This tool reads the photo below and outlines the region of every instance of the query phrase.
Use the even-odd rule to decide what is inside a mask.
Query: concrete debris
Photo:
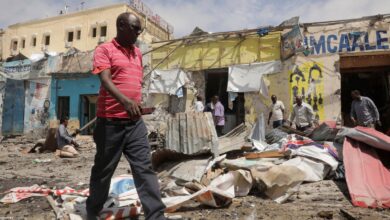
[[[333,212],[331,211],[322,211],[318,212],[317,216],[321,218],[328,219],[333,219]]]

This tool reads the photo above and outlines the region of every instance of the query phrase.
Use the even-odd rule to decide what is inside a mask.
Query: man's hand
[[[72,144],[77,148],[79,147],[79,144],[74,140],[72,140],[71,143]]]
[[[131,100],[126,100],[123,105],[128,114],[130,118],[139,117],[141,117],[141,111],[140,107],[135,101]]]
[[[355,127],[357,123],[355,119],[353,118],[351,118],[351,120],[354,126],[355,124]]]
[[[379,119],[378,121],[377,119],[376,124],[381,127],[382,125],[381,121]]]

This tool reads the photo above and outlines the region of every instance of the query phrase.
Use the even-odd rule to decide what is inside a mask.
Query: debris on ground
[[[152,165],[158,173],[163,201],[166,205],[167,219],[205,219],[226,218],[230,219],[290,217],[297,217],[331,219],[339,218],[356,219],[367,217],[385,218],[390,216],[388,209],[382,213],[369,209],[359,209],[352,206],[350,200],[355,206],[389,208],[386,188],[388,171],[380,161],[390,145],[389,137],[372,129],[358,127],[353,129],[337,128],[331,123],[325,123],[314,129],[312,133],[306,134],[284,127],[274,129],[253,139],[253,129],[245,125],[241,125],[229,133],[219,138],[218,152],[213,152],[213,139],[204,139],[205,148],[189,144],[189,135],[181,136],[180,143],[187,143],[186,148],[180,148],[178,143],[174,149],[158,147],[152,153]],[[35,201],[46,204],[46,210],[55,214],[47,215],[56,218],[82,219],[86,216],[85,203],[88,193],[88,180],[95,146],[91,136],[79,136],[81,158],[60,159],[49,157],[47,153],[34,153],[24,154],[20,149],[8,151],[0,157],[0,161],[5,170],[5,179],[14,179],[23,176],[32,176],[45,181],[21,182],[21,186],[2,185],[1,190],[6,193],[0,202],[14,208],[26,202]],[[126,160],[121,160],[119,167],[112,179],[109,196],[100,215],[104,219],[135,217],[144,213]],[[361,153],[353,158],[369,155],[371,161],[363,162],[358,166],[351,163],[351,157],[357,149]],[[364,198],[361,190],[355,183],[363,181],[367,183],[371,190],[382,194],[371,194]],[[368,169],[372,178],[387,177],[382,181],[371,181],[360,174]],[[187,120],[191,117],[209,120],[201,113],[177,117]],[[29,173],[30,168],[22,167],[26,158],[30,158],[29,163],[37,171]],[[172,138],[172,134],[159,137]],[[80,165],[84,163],[90,164],[87,167]],[[73,182],[63,182],[70,178]],[[20,169],[18,173],[11,170]],[[173,141],[165,140],[166,144]],[[15,161],[22,165],[11,163]],[[7,182],[0,179],[0,183]],[[178,122],[172,122],[171,126]]]

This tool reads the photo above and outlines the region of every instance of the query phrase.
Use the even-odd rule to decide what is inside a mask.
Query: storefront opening
[[[80,127],[82,127],[83,126],[96,117],[96,109],[97,95],[82,95],[80,96],[81,106],[80,104],[81,108],[80,114],[81,112],[80,119]],[[86,129],[87,130],[82,131],[82,134],[92,134],[93,132],[94,126],[91,126]]]
[[[390,128],[390,54],[379,54],[377,55],[365,55],[341,57],[340,60],[341,84],[341,91],[342,113],[345,126],[353,126],[350,119],[350,112],[352,99],[350,94],[352,90],[359,90],[363,96],[367,96],[373,100],[377,107],[381,118],[382,126],[377,129],[386,133]]]
[[[228,76],[228,68],[223,68],[221,69],[214,69],[205,71],[206,90],[205,95],[205,100],[206,104],[211,102],[211,98],[215,95],[219,96],[220,101],[223,105],[225,109],[225,126],[222,133],[225,134],[232,130],[238,125],[244,122],[245,118],[245,112],[244,103],[245,105],[244,93],[238,93],[235,100],[229,100],[229,93],[227,92]]]

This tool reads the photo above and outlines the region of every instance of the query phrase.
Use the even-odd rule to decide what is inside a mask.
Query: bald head
[[[296,96],[296,102],[298,106],[301,106],[302,104],[302,96]]]
[[[130,46],[134,44],[141,33],[142,32],[142,28],[141,23],[138,17],[134,14],[129,12],[127,12],[120,14],[117,18],[116,23],[117,33],[117,37],[118,43],[119,43],[123,46]]]
[[[276,95],[272,95],[271,98],[272,102],[275,104],[277,100],[277,99]]]

